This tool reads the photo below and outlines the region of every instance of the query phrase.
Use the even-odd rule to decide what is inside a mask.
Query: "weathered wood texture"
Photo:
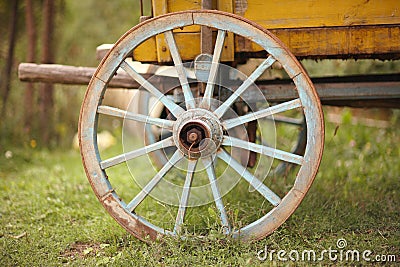
[[[87,85],[97,68],[89,67],[82,67],[52,64],[20,63],[18,70],[18,76],[21,81],[65,84],[76,85]],[[107,86],[111,88],[125,88],[136,89],[140,87],[140,84],[134,80],[127,74],[123,71],[116,73]],[[177,78],[162,76],[158,76],[146,74],[141,75],[146,79],[151,79],[151,83],[157,84],[160,90],[163,91],[175,87],[177,83]]]
[[[316,27],[367,25],[394,24],[399,23],[400,19],[399,4],[398,0],[367,0],[354,0],[350,1],[346,0],[337,0],[333,1],[323,0],[317,1],[305,0],[291,0],[287,1],[275,0],[246,0],[247,6],[243,16],[261,25],[270,29],[281,28]]]
[[[384,59],[400,59],[400,25],[394,25],[357,26],[335,27],[300,28],[280,29],[275,29],[271,30],[291,51],[296,57],[303,58],[336,58],[343,59],[354,58],[359,59],[363,58]],[[191,60],[200,53],[200,33],[184,33],[180,32],[175,34],[176,41],[183,60]],[[134,51],[134,59],[145,62],[158,62],[156,42],[152,39],[145,42]],[[245,55],[247,57],[264,57],[266,54],[255,54],[262,49],[255,44],[238,36],[235,36],[234,47],[236,56],[241,53],[254,53]],[[232,61],[232,57],[230,58],[222,54],[222,61]],[[166,47],[164,53],[169,54],[168,48]],[[169,58],[165,58],[162,62],[168,62]],[[225,51],[231,46],[227,45]]]
[[[377,100],[388,101],[391,107],[395,107],[400,108],[400,102],[396,101],[400,96],[400,75],[377,75],[373,76],[362,76],[312,79],[316,88],[321,101],[325,104],[339,105],[341,100],[349,106],[350,101],[369,101]],[[83,85],[87,85],[96,69],[88,67],[79,67],[51,64],[43,64],[21,63],[18,70],[20,81],[38,82]],[[284,101],[298,97],[293,85],[288,81],[266,81],[256,84],[262,91],[266,99],[270,101]],[[138,88],[141,86],[124,72],[118,72],[110,82],[108,86],[111,88]],[[176,86],[178,82],[176,78],[172,77],[148,75],[142,75],[146,78],[151,78],[151,83],[155,85],[160,91],[164,92]],[[259,101],[255,88],[250,88],[243,95],[244,98],[252,102]],[[237,88],[240,84],[234,81],[231,88]]]
[[[371,0],[367,1],[363,0],[310,1],[298,0],[283,1],[279,0],[221,0],[213,1],[212,8],[210,8],[237,14],[258,24],[276,34],[295,56],[303,58],[359,58],[400,59],[400,13],[398,0]],[[177,44],[184,60],[191,60],[200,53],[200,47],[192,45],[200,42],[200,27],[191,26],[176,30]],[[154,62],[170,62],[168,47],[157,40],[164,37],[160,36],[144,42],[134,53],[134,58],[139,61]],[[159,1],[153,0],[153,14],[156,16],[176,11],[201,9],[201,1],[173,0],[167,0]],[[258,52],[261,48],[253,43],[247,42],[232,36],[227,41],[222,56],[222,61],[233,61],[233,53],[250,52]]]
[[[384,24],[394,24],[399,22],[400,18],[400,13],[398,0],[371,0],[367,1],[363,0],[341,0],[329,1],[323,0],[317,1],[305,0],[289,0],[285,1],[279,0],[221,0],[217,1],[213,0],[210,9],[215,9],[230,12],[247,18],[269,29],[282,28],[314,27],[329,26],[371,25]],[[152,0],[153,13],[155,16],[167,13],[186,10],[196,10],[201,9],[202,1],[174,0]],[[227,9],[234,6],[233,12]]]
[[[63,84],[84,85],[88,85],[88,84],[96,69],[91,67],[79,67],[62,65],[52,64],[42,64],[24,63],[20,63],[18,70],[19,79],[22,81],[33,82],[56,83]],[[140,85],[131,78],[131,77],[124,73],[118,73],[112,80],[109,85],[109,87],[120,88],[138,88]]]
[[[342,59],[355,58],[392,59],[400,59],[400,24],[398,25],[385,25],[363,26],[330,27],[310,28],[284,29],[279,29],[271,30],[280,40],[288,46],[291,51],[299,58],[338,58]],[[253,46],[253,51],[258,50]]]

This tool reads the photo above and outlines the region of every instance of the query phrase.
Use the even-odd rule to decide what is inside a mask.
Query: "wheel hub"
[[[207,110],[203,109],[193,109],[183,113],[178,119],[173,130],[174,141],[179,150],[187,157],[195,159],[212,155],[219,148],[222,141],[223,133],[219,119],[214,114]]]

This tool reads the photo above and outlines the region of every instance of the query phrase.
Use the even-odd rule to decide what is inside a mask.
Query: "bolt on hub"
[[[195,159],[209,156],[217,151],[222,141],[223,133],[219,119],[211,112],[203,109],[194,109],[187,111],[178,118],[173,131],[174,141],[180,151],[186,156],[191,159]]]

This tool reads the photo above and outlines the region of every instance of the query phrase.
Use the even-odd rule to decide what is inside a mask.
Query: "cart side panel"
[[[320,1],[306,0],[288,0],[284,1],[280,0],[250,0],[246,1],[242,0],[235,0],[235,12],[263,26],[268,29],[284,28],[323,27],[351,26],[362,25],[400,24],[400,4],[398,0],[354,0],[350,1],[346,0],[324,0]]]
[[[134,56],[135,60],[147,62],[162,62],[164,63],[172,61],[169,50],[163,35],[159,35],[153,40],[148,40],[134,51]],[[182,60],[193,60],[200,52],[200,26],[192,26],[174,30],[177,45],[181,54]],[[152,3],[153,12],[154,16],[157,16],[173,12],[188,10],[197,10],[201,9],[201,1],[177,0],[153,0]],[[229,33],[225,41],[221,56],[221,61],[234,61],[234,38],[233,34]],[[213,8],[219,10],[231,13],[234,13],[234,5],[232,0],[221,0],[217,3],[213,3]]]
[[[340,27],[311,28],[293,29],[274,29],[270,31],[278,36],[282,42],[286,44],[295,55],[300,58],[316,58],[320,59],[327,58],[339,58],[343,59],[354,58],[394,59],[400,59],[400,25],[380,25],[378,26],[362,26]],[[260,47],[251,43],[245,43],[240,46],[236,43],[236,52],[253,52],[262,51]]]
[[[356,0],[352,1],[344,0],[329,1],[295,0],[284,1],[278,0],[221,0],[217,1],[213,0],[212,8],[240,15],[270,30],[279,37],[297,57],[322,59],[323,58],[365,58],[396,59],[400,58],[400,6],[398,0],[368,0]],[[159,35],[153,40],[149,40],[134,51],[134,59],[145,62],[171,62],[171,57],[163,36]],[[200,26],[192,26],[174,30],[178,45],[183,60],[193,60],[200,52]],[[242,38],[230,35],[226,39],[221,57],[221,61],[234,61],[241,52],[243,57],[262,57],[266,55],[256,53],[263,50],[255,44],[243,42]],[[201,1],[185,0],[153,0],[153,12],[155,16],[183,10],[195,10],[201,8]]]

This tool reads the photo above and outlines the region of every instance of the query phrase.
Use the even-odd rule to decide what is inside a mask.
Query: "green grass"
[[[167,238],[149,245],[137,240],[122,229],[105,211],[95,197],[86,179],[78,151],[50,151],[10,147],[5,149],[12,152],[12,157],[7,159],[3,150],[0,158],[0,266],[53,266],[62,265],[83,266],[210,266],[307,265],[311,262],[279,262],[275,253],[275,262],[261,261],[257,258],[257,252],[266,248],[270,251],[313,250],[319,253],[325,249],[336,249],[337,239],[344,238],[347,242],[346,249],[373,251],[373,256],[380,254],[393,254],[397,256],[397,265],[400,260],[400,150],[399,113],[394,114],[389,128],[383,129],[350,124],[349,114],[345,112],[342,117],[344,122],[339,125],[326,123],[326,145],[321,167],[314,183],[306,197],[298,209],[278,230],[268,237],[257,242],[245,243],[221,237],[217,230],[205,239],[199,237],[186,241]],[[359,263],[330,261],[327,255],[324,261],[316,261],[317,265],[374,264],[363,261]]]

